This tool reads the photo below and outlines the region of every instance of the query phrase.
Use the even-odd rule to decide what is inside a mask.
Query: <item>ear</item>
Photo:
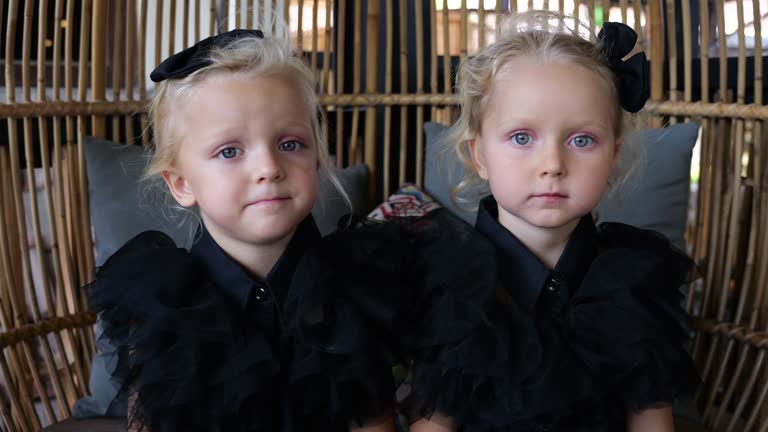
[[[485,155],[482,150],[482,146],[477,138],[468,141],[468,144],[472,163],[478,175],[484,180],[488,180]]]
[[[192,207],[196,203],[196,199],[185,178],[174,169],[163,171],[162,176],[170,191],[174,198],[178,203],[180,205],[186,208]]]

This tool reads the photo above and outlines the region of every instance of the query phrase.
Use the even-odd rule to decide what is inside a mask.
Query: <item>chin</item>
[[[530,221],[529,223],[540,228],[549,229],[557,229],[565,226],[580,218],[569,218],[557,217],[555,218],[539,218],[538,220]]]
[[[250,239],[253,244],[271,244],[277,242],[294,233],[300,221],[295,224],[266,224],[262,225],[262,229],[253,230],[245,234],[245,237]]]

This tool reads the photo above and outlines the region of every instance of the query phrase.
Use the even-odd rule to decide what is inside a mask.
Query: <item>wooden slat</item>
[[[135,43],[137,39],[136,28],[136,21],[137,17],[136,10],[136,0],[127,0],[125,20],[126,20],[126,34],[125,55],[124,59],[125,65],[125,76],[126,98],[129,102],[135,99],[134,91],[135,89],[134,76],[134,66],[136,57],[142,55],[137,53],[135,49]],[[135,140],[134,124],[133,117],[130,115],[125,118],[126,140],[126,144],[132,144]],[[144,75],[144,70],[140,69],[140,74]]]
[[[392,109],[390,105],[384,107],[383,144],[383,195],[386,197],[390,196],[391,178],[391,145],[392,135],[391,131],[392,117]],[[385,94],[392,94],[393,58],[394,32],[394,19],[393,2],[387,0],[385,9],[386,19],[386,32],[387,38],[385,56]],[[436,60],[436,55],[432,58]],[[436,63],[433,68],[436,69]]]
[[[319,4],[318,0],[313,0],[312,21],[312,41],[311,45],[312,49],[311,54],[311,68],[312,76],[316,79],[318,79],[317,74],[317,66],[318,44],[318,8]],[[370,11],[373,5],[369,5],[369,13]],[[371,91],[376,91],[374,90],[368,90]]]
[[[424,40],[423,21],[423,3],[418,1],[415,7],[415,18],[416,22],[415,29],[416,51],[416,92],[421,93],[426,91],[424,84],[424,67],[425,57],[423,51]],[[416,107],[416,154],[415,161],[416,165],[415,176],[415,181],[418,186],[423,186],[424,154],[424,106],[420,105]],[[480,0],[480,9],[483,10],[482,0]]]
[[[177,52],[176,47],[176,0],[169,0],[169,12],[168,16],[169,21],[168,26],[168,56],[175,54]]]
[[[114,27],[113,40],[113,46],[111,47],[112,57],[111,63],[112,67],[112,101],[121,101],[121,86],[122,88],[121,76],[122,69],[120,66],[121,53],[125,51],[122,47],[125,40],[123,33],[123,24],[126,14],[124,0],[114,0],[111,6],[115,8],[108,15]],[[112,121],[111,142],[121,142],[120,125],[121,117],[117,116],[112,116]],[[130,63],[126,63],[126,69],[130,68]]]
[[[400,22],[399,30],[400,75],[400,87],[401,94],[408,94],[407,84],[408,82],[408,62],[407,43],[403,43],[407,40],[407,26],[403,24],[407,22],[405,2],[399,1],[399,18]],[[407,134],[408,118],[408,110],[406,106],[400,106],[400,126],[398,180],[398,187],[406,182],[406,169],[408,158],[408,138]]]
[[[361,72],[363,35],[362,30],[362,4],[358,3],[355,6],[353,30],[354,37],[353,44],[353,80],[353,92],[357,93],[361,91]],[[348,161],[349,165],[355,164],[362,161],[358,137],[359,137],[360,109],[353,109],[350,132]]]
[[[380,29],[379,20],[379,12],[380,8],[378,0],[369,0],[368,4],[366,46],[366,70],[368,71],[365,88],[367,92],[375,92],[378,84],[378,79],[379,57],[378,50]],[[374,180],[378,177],[379,173],[376,148],[376,140],[378,135],[376,121],[376,108],[367,106],[365,114],[365,135],[363,146],[363,160],[369,170],[369,178],[367,195],[369,199],[368,205],[372,207],[373,201],[369,198],[375,195],[376,183]]]
[[[338,44],[336,47],[337,67],[337,93],[344,93],[345,75],[345,32],[342,31],[337,34]],[[336,151],[336,166],[339,167],[343,166],[344,154],[343,150],[344,144],[344,109],[340,106],[336,106],[336,141],[335,145]],[[346,0],[339,0],[339,23],[346,23]]]
[[[147,87],[145,74],[147,58],[146,43],[148,28],[148,1],[141,1],[141,8],[140,17],[141,15],[140,29],[138,35],[138,47],[139,51],[138,60],[139,80],[138,78],[139,92],[139,97],[140,101],[147,101]],[[142,131],[147,131],[149,120],[147,114],[141,113],[140,118]],[[145,147],[149,146],[149,133],[142,133],[142,145]],[[134,111],[138,112],[139,110]]]

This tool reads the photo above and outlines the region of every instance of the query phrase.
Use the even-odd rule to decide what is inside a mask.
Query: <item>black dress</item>
[[[134,238],[110,258],[99,270],[95,281],[88,287],[89,301],[104,323],[105,337],[127,341],[120,346],[120,362],[114,377],[123,387],[123,391],[136,394],[135,421],[148,426],[152,432],[177,431],[347,431],[350,424],[387,413],[394,395],[388,352],[381,351],[365,337],[352,340],[340,350],[329,349],[296,328],[303,320],[296,317],[304,294],[310,291],[299,285],[313,279],[312,275],[298,275],[310,268],[300,263],[307,250],[320,244],[320,235],[310,215],[301,223],[286,249],[264,281],[256,280],[225,254],[203,227],[200,239],[189,252],[176,246],[167,235],[157,232],[145,232]],[[362,315],[355,330],[365,336],[368,317]],[[339,328],[322,336],[346,338],[347,329]],[[330,292],[329,301],[338,301]]]
[[[512,234],[497,221],[497,205],[492,196],[481,201],[475,232],[492,244],[492,251],[476,249],[465,240],[480,244],[478,239],[466,236],[454,246],[468,254],[474,251],[487,276],[477,280],[473,302],[483,308],[482,320],[476,320],[459,340],[431,350],[414,351],[413,390],[409,403],[412,415],[428,417],[436,412],[453,417],[459,430],[485,431],[625,431],[627,409],[639,410],[669,405],[679,395],[692,393],[699,382],[691,360],[682,346],[688,335],[686,315],[681,305],[681,286],[690,280],[694,265],[685,254],[677,250],[660,234],[617,223],[607,223],[596,227],[590,215],[581,218],[554,270],[547,268]],[[451,333],[450,328],[436,333]]]

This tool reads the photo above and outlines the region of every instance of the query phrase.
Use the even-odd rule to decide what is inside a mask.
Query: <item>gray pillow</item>
[[[110,141],[86,136],[85,143],[85,153],[89,190],[89,195],[95,246],[96,266],[100,265],[120,247],[134,236],[145,230],[159,230],[167,233],[180,245],[190,247],[195,228],[188,223],[180,224],[166,218],[149,203],[153,200],[152,194],[148,196],[139,181],[147,163],[147,155],[139,145],[116,145]],[[334,231],[340,218],[351,211],[327,179],[320,182],[320,195],[313,211],[317,225],[323,235]],[[368,172],[365,164],[355,166],[336,170],[337,175],[348,193],[355,211],[364,211]]]
[[[666,128],[642,130],[631,135],[629,139],[634,140],[640,145],[643,156],[638,163],[637,170],[619,190],[603,199],[596,210],[597,222],[621,222],[643,228],[656,230],[668,237],[672,243],[681,248],[685,248],[684,233],[686,224],[690,182],[691,153],[697,138],[699,126],[696,122],[670,126]],[[438,161],[440,148],[448,128],[441,124],[429,122],[425,124],[426,142],[425,190],[441,204],[469,223],[474,224],[477,212],[463,209],[454,204],[450,198],[451,183],[459,181],[466,171],[450,152]]]
[[[613,194],[605,197],[596,210],[597,222],[620,222],[657,231],[663,234],[677,247],[684,250],[686,245],[684,237],[688,214],[690,187],[690,172],[692,151],[698,137],[699,123],[685,123],[658,129],[641,130],[630,139],[637,139],[642,146],[641,155],[636,172],[631,175],[625,184]],[[619,156],[620,162],[628,163],[627,152]]]
[[[474,226],[476,218],[476,210],[461,207],[451,200],[451,190],[463,177],[466,172],[465,168],[452,152],[441,154],[442,145],[449,129],[445,125],[427,121],[424,125],[426,137],[426,148],[424,190],[439,203],[468,223]]]

